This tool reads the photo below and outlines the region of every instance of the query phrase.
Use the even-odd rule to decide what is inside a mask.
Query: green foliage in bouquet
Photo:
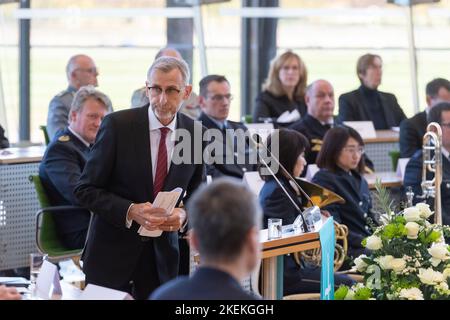
[[[373,230],[373,234],[362,241],[362,245],[371,251],[370,256],[362,255],[354,260],[355,268],[364,276],[364,282],[351,287],[341,286],[335,293],[335,300],[366,300],[370,299],[385,300],[408,300],[441,299],[450,300],[450,248],[444,241],[444,237],[450,236],[450,227],[437,225],[429,223],[427,219],[433,214],[427,204],[419,203],[413,207],[405,208],[403,212],[396,214],[391,210],[388,193],[379,185],[378,200],[383,202],[381,206],[385,212],[381,218],[383,224]]]

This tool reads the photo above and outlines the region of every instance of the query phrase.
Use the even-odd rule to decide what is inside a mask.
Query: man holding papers
[[[87,163],[76,190],[76,194],[81,204],[90,209],[94,214],[83,258],[86,282],[132,293],[135,299],[145,299],[158,286],[177,276],[179,268],[178,232],[186,220],[186,212],[181,208],[175,208],[170,212],[152,205],[159,191],[171,191],[178,187],[183,190],[182,195],[189,196],[200,184],[204,176],[204,168],[202,159],[203,145],[201,139],[194,139],[194,135],[203,133],[201,125],[178,111],[181,105],[189,96],[193,86],[189,85],[189,69],[186,63],[182,60],[171,57],[162,57],[154,61],[148,72],[146,86],[150,104],[143,107],[120,111],[105,117]],[[151,236],[140,235],[138,231],[141,227],[149,231],[161,231]]]

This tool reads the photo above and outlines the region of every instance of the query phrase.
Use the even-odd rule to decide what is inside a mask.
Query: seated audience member
[[[74,190],[84,168],[91,146],[94,142],[102,120],[106,114],[108,109],[107,104],[109,100],[104,94],[98,91],[92,86],[86,86],[80,88],[75,95],[70,112],[70,122],[69,127],[58,133],[48,146],[39,168],[39,175],[52,206],[63,205],[79,205],[79,201],[75,198]],[[58,233],[63,243],[69,248],[74,249],[83,248],[90,220],[89,210],[77,210],[54,215]]]
[[[278,154],[280,163],[292,177],[299,177],[306,164],[304,157],[304,152],[308,144],[306,138],[298,132],[288,129],[278,130],[271,134],[267,140],[267,147],[272,154]],[[264,227],[267,228],[267,220],[270,218],[281,218],[283,225],[288,225],[293,223],[299,213],[274,177],[270,175],[260,175],[265,181],[259,195],[259,201],[264,213]],[[284,295],[303,293],[313,293],[320,292],[320,279],[321,271],[320,267],[313,266],[304,261],[299,266],[292,255],[284,255],[284,279],[283,283]],[[279,168],[275,174],[284,188],[299,207],[303,209],[305,202],[295,184],[291,184],[287,175]],[[335,274],[335,286],[337,287],[341,284],[352,284],[352,280],[348,276]],[[261,165],[260,172],[262,173],[265,167]]]
[[[429,111],[428,118],[428,123],[437,122],[442,127],[442,145],[441,149],[442,157],[442,168],[443,180],[441,186],[441,199],[442,219],[444,225],[450,225],[450,152],[450,102],[441,102],[436,105]],[[418,149],[414,154],[409,161],[406,167],[403,184],[405,188],[411,186],[415,195],[414,203],[425,201],[417,197],[422,195],[422,190],[421,186],[422,178],[423,154],[422,149]],[[433,197],[426,200],[434,209]],[[429,171],[427,178],[431,180],[434,176]]]
[[[309,140],[309,146],[305,152],[305,159],[308,164],[315,164],[318,154],[321,149],[323,143],[323,139],[327,131],[335,125],[333,114],[335,106],[334,93],[333,87],[327,80],[317,80],[310,84],[306,89],[305,100],[307,107],[307,114],[298,121],[291,125],[289,128],[297,131],[304,135]],[[367,171],[373,171],[374,167],[369,158],[364,155],[365,162]]]
[[[157,289],[149,298],[157,300],[252,300],[257,298],[242,288],[240,282],[247,277],[259,264],[261,250],[259,236],[259,231],[261,216],[261,210],[252,192],[237,180],[230,178],[222,178],[216,180],[209,185],[203,185],[191,198],[188,206],[191,244],[200,253],[200,266],[191,277],[182,276],[170,281]]]
[[[332,204],[323,208],[329,211],[336,221],[347,226],[349,230],[348,239],[348,256],[355,258],[366,251],[362,246],[361,241],[372,233],[369,225],[367,219],[370,218],[376,223],[375,217],[371,211],[372,206],[370,193],[367,181],[363,176],[364,163],[362,157],[364,150],[364,144],[360,135],[353,128],[340,126],[331,129],[326,133],[322,147],[317,159],[317,164],[320,169],[313,178],[312,182],[320,185],[338,194],[345,200],[345,204]]]
[[[9,142],[5,135],[5,131],[3,127],[0,124],[0,149],[8,148],[9,146]]]
[[[93,59],[88,56],[81,54],[70,57],[66,67],[66,73],[69,85],[67,89],[64,90],[52,98],[49,105],[47,121],[47,132],[50,140],[52,140],[58,131],[65,129],[69,124],[69,113],[74,96],[77,91],[80,87],[89,85],[96,86],[98,85],[97,77],[99,74]],[[107,105],[110,112],[113,112],[111,101],[107,97]]]
[[[253,122],[257,123],[264,122],[277,122],[278,117],[287,111],[292,112],[297,109],[299,115],[288,122],[291,123],[297,120],[306,113],[306,107],[304,97],[307,80],[307,70],[303,62],[299,56],[291,51],[287,51],[274,59],[271,63],[268,76],[263,86],[263,91],[257,96],[255,107],[253,114]],[[282,123],[277,124],[286,125]]]
[[[365,54],[358,59],[357,66],[357,75],[362,85],[356,90],[344,94],[339,97],[339,114],[338,118],[340,122],[347,121],[372,121],[376,130],[388,129],[399,126],[401,121],[407,118],[399,105],[396,98],[393,94],[378,91],[378,87],[381,83],[382,77],[382,61],[380,56],[372,54]]]
[[[21,300],[21,295],[17,290],[16,288],[12,287],[7,287],[3,285],[0,285],[0,300]]]
[[[440,102],[450,102],[450,83],[447,79],[437,78],[427,84],[426,89],[426,100],[427,106],[425,110],[416,114],[412,118],[403,120],[400,126],[400,138],[399,142],[400,150],[400,156],[403,158],[409,158],[418,150],[422,148],[423,140],[423,135],[425,134],[427,125],[427,115],[433,106]]]
[[[197,95],[192,91],[189,98],[183,102],[180,111],[193,119],[197,119],[200,114],[200,108],[198,104],[198,99]],[[131,108],[141,107],[149,104],[149,100],[147,96],[145,86],[134,91],[132,95],[131,102]],[[160,49],[156,55],[155,60],[162,56],[174,57],[178,59],[182,59],[182,57],[178,50],[169,47],[165,47]]]
[[[211,155],[217,157],[213,165],[207,165],[207,174],[214,178],[222,176],[232,176],[241,179],[246,171],[252,171],[256,170],[256,166],[250,164],[249,153],[249,146],[244,134],[247,130],[244,124],[228,120],[228,118],[232,96],[230,93],[230,85],[228,81],[224,76],[218,75],[209,75],[200,80],[200,94],[199,101],[202,111],[199,119],[207,129],[217,129],[216,135],[220,133],[221,139],[220,143],[223,144],[223,149],[219,151],[223,153],[223,157],[216,153]],[[212,134],[212,131],[208,131]]]

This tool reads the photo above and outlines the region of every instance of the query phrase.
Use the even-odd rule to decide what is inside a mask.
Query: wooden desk
[[[402,186],[402,180],[401,178],[397,176],[396,172],[376,172],[372,174],[365,174],[364,176],[369,184],[369,188],[371,189],[375,189],[375,184],[377,179],[381,179],[381,182],[383,186],[387,188],[398,187]]]
[[[34,146],[22,148],[11,148],[0,150],[0,199],[4,204],[4,208],[6,213],[4,217],[0,216],[0,270],[17,268],[29,266],[29,253],[38,251],[35,244],[35,214],[40,207],[36,195],[33,184],[28,179],[29,175],[33,175],[38,174],[38,167],[45,151],[45,146]]]
[[[319,232],[315,232],[300,234],[283,234],[282,238],[278,239],[268,240],[267,237],[268,229],[264,229],[260,231],[260,241],[262,245],[262,294],[265,299],[274,300],[283,298],[283,275],[284,271],[283,260],[283,255],[300,251],[303,251],[316,248],[320,248]]]
[[[373,161],[376,171],[382,172],[396,170],[392,166],[392,161],[389,152],[395,150],[399,150],[399,132],[391,130],[376,130],[377,137],[369,139],[364,139],[365,146],[365,150],[368,157]]]

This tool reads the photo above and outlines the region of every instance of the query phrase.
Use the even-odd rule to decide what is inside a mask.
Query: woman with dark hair
[[[2,126],[0,124],[0,149],[7,148],[9,147],[9,142],[5,135],[5,132]]]
[[[268,137],[266,145],[274,157],[278,158],[281,164],[292,177],[299,177],[306,165],[304,157],[304,152],[308,144],[307,139],[297,131],[288,129],[277,130]],[[263,225],[267,229],[267,220],[270,218],[281,218],[283,225],[287,225],[292,224],[299,213],[288,197],[273,176],[269,175],[262,175],[262,170],[266,167],[261,165],[260,170],[261,176],[265,181],[259,195],[259,201],[264,213]],[[292,255],[284,255],[284,295],[300,293],[307,293],[320,292],[320,267],[310,265],[302,260],[300,267],[295,261]],[[285,189],[300,208],[303,208],[305,202],[295,184],[291,183],[287,176],[280,167],[275,173],[276,176]],[[348,276],[335,274],[335,286],[342,284],[352,285],[353,281]]]
[[[267,121],[276,122],[279,116],[286,111],[292,112],[297,109],[298,113],[297,119],[293,119],[289,123],[293,122],[297,120],[306,113],[306,105],[304,99],[307,81],[307,71],[304,63],[298,55],[291,51],[287,51],[274,59],[271,63],[268,76],[262,88],[264,90],[256,97],[256,103],[253,114],[253,122],[257,123]]]
[[[340,126],[331,129],[327,132],[324,138],[322,147],[318,155],[316,163],[320,169],[313,178],[312,182],[320,185],[338,194],[345,200],[345,204],[332,204],[324,208],[333,216],[335,221],[348,227],[349,231],[348,240],[349,244],[348,253],[349,256],[355,258],[366,251],[360,242],[366,237],[372,234],[368,221],[369,217],[375,224],[376,220],[371,211],[372,206],[369,188],[367,182],[363,176],[364,166],[364,161],[362,156],[364,152],[364,143],[358,132],[352,128]]]

